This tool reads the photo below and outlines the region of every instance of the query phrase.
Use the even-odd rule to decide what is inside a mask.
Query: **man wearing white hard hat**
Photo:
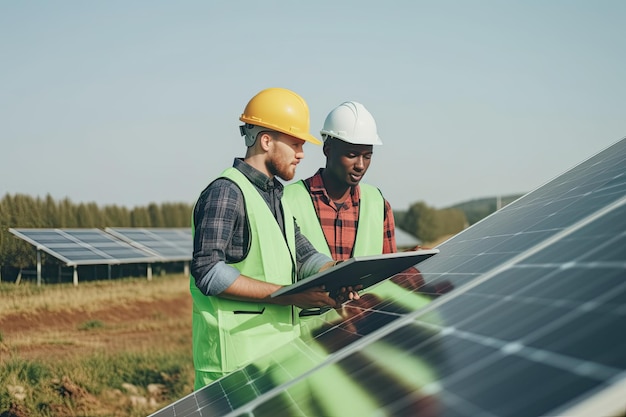
[[[326,165],[309,178],[292,183],[285,188],[283,202],[288,204],[302,232],[317,250],[330,256],[338,262],[353,257],[397,252],[395,237],[395,224],[392,208],[379,189],[361,182],[372,161],[374,146],[382,145],[375,120],[369,111],[360,102],[346,101],[333,109],[327,116],[321,132]],[[414,310],[428,303],[432,299],[416,293],[407,296],[407,290],[416,291],[425,284],[419,272],[413,268],[412,273],[400,274],[366,292],[377,299],[386,298],[403,304],[403,308]],[[325,314],[324,319],[316,321],[321,324],[337,312],[313,309],[304,311],[303,315]],[[375,301],[363,296],[361,301],[355,300],[353,304]],[[315,326],[314,321],[304,320],[311,331]]]

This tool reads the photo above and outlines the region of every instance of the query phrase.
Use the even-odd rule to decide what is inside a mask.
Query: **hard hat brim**
[[[281,127],[250,118],[246,117],[243,115],[238,119],[245,123],[251,124],[268,128],[270,130],[276,131],[287,135],[292,136],[305,141],[310,142],[317,145],[321,145],[322,141],[310,134],[305,132],[296,132],[281,128]]]

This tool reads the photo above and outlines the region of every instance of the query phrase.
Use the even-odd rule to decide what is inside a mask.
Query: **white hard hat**
[[[363,105],[354,101],[347,101],[334,108],[328,115],[325,120],[323,128],[320,133],[325,141],[330,136],[352,144],[367,145],[383,145],[378,135],[376,123],[373,117]]]

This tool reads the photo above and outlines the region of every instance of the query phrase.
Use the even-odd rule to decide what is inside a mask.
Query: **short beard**
[[[267,160],[266,165],[268,172],[275,176],[280,178],[285,181],[291,181],[295,176],[295,172],[288,170],[292,165],[288,165],[287,169],[280,169],[280,161],[277,162],[272,156]]]

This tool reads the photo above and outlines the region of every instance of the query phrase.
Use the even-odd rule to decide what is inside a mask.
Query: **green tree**
[[[152,227],[150,219],[150,215],[148,210],[144,207],[135,207],[131,212],[131,227]]]
[[[105,220],[106,227],[131,227],[131,219],[130,212],[127,208],[114,205],[110,205],[103,208],[103,216]]]
[[[56,202],[49,193],[47,194],[43,203],[42,211],[43,217],[42,215],[43,221],[42,227],[47,228],[54,228],[58,226],[59,220],[59,216],[58,207]]]
[[[75,205],[71,202],[69,198],[65,198],[59,203],[58,208],[58,215],[56,227],[63,228],[71,228],[78,227],[78,224]]]
[[[95,216],[91,206],[87,204],[80,203],[76,211],[76,222],[78,227],[85,228],[89,228],[96,227],[96,219],[97,213]]]
[[[147,209],[150,221],[151,227],[163,227],[165,222],[164,223],[164,218],[162,214],[161,209],[158,205],[154,203],[150,203]]]
[[[423,202],[418,202],[411,205],[406,213],[398,218],[397,224],[401,228],[413,234],[423,242],[433,242],[444,236],[457,233],[465,227],[467,223],[463,212],[457,209],[448,209],[438,210],[429,206]]]

